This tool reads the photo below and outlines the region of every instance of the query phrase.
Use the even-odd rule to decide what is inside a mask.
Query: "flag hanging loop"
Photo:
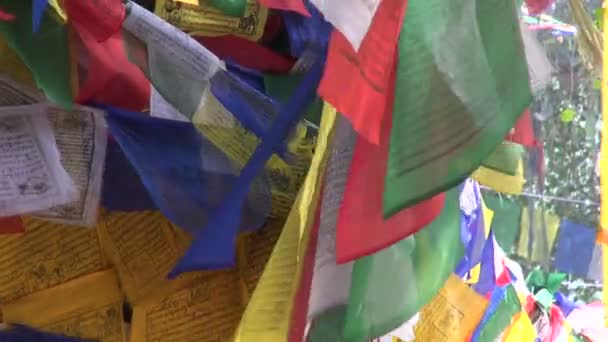
[[[603,68],[602,69],[602,84],[601,88],[602,108],[602,120],[600,170],[601,204],[600,211],[600,229],[603,236],[608,230],[608,82],[608,55],[604,51],[602,59]],[[603,47],[607,46],[608,38],[608,13],[607,9],[608,1],[604,0],[602,5],[603,10]],[[602,242],[603,280],[604,284],[608,283],[608,244]],[[603,302],[608,304],[608,290],[604,285],[603,294]],[[604,310],[604,316],[605,326],[608,327],[608,310]]]

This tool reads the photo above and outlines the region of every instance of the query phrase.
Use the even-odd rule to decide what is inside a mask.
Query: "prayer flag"
[[[383,0],[380,4],[371,24],[370,30],[363,40],[360,49],[353,48],[343,33],[338,30],[334,30],[331,35],[326,68],[319,89],[320,96],[325,100],[333,104],[337,110],[349,119],[356,131],[371,143],[377,145],[381,138],[383,124],[389,108],[392,112],[392,103],[387,102],[394,102],[395,80],[394,74],[397,56],[396,52],[398,39],[406,9],[407,0]],[[325,3],[339,6],[357,7],[361,1],[352,1],[336,0]],[[359,17],[352,22],[359,22]],[[344,12],[349,12],[345,7]]]
[[[390,217],[401,210],[454,186],[468,177],[499,144],[531,101],[528,73],[514,1],[490,0],[409,0],[405,21],[399,41],[399,55],[392,131],[383,207],[385,217]]]
[[[486,204],[494,213],[491,229],[494,233],[497,242],[502,249],[509,253],[513,247],[516,238],[520,228],[521,216],[522,209],[520,204],[508,198],[496,195],[485,193],[483,197]]]
[[[362,136],[358,136],[356,143],[349,174],[344,191],[344,196],[337,220],[336,258],[338,263],[350,261],[379,251],[415,233],[430,223],[438,216],[442,209],[444,200],[444,193],[439,194],[414,206],[401,211],[392,217],[385,220],[382,214],[382,196],[385,185],[383,179],[385,174],[388,157],[390,133],[393,108],[394,86],[390,85],[387,89],[387,97],[390,102],[386,108],[382,125],[379,144],[374,144]]]
[[[597,232],[595,229],[578,224],[569,220],[565,220],[561,222],[555,243],[553,255],[553,265],[558,271],[581,277],[586,277],[592,261]]]
[[[32,30],[32,22],[33,0],[22,0],[18,1],[0,1],[0,7],[16,15],[19,19],[12,22],[0,22],[0,32],[7,40],[11,46],[31,71],[38,87],[42,89],[50,100],[64,107],[70,107],[74,96],[72,78],[74,65],[70,57],[68,37],[68,29],[58,16],[53,15],[51,11],[46,11],[42,17],[40,29],[36,34]]]
[[[463,253],[463,248],[460,238],[460,216],[458,195],[460,195],[457,187],[446,192],[445,206],[437,218],[414,235],[372,255],[364,257],[355,261],[353,267],[350,294],[344,322],[344,338],[348,341],[359,341],[381,336],[398,327],[414,315],[437,294],[455,268]]]
[[[201,136],[192,124],[146,116],[105,106],[108,113],[107,120],[110,131],[141,178],[152,199],[164,215],[178,226],[191,232],[199,231],[203,229],[217,229],[224,231],[227,227],[216,226],[206,227],[210,216],[225,199],[225,194],[235,186],[238,175],[232,163],[213,145]],[[270,189],[265,179],[259,179],[249,194],[249,199],[244,206],[243,215],[235,218],[237,225],[244,229],[254,229],[262,225],[270,209]]]

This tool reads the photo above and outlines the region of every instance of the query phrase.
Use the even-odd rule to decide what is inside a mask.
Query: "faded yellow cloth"
[[[282,342],[287,341],[293,308],[293,304],[302,273],[301,263],[305,252],[319,197],[321,181],[329,151],[327,147],[332,134],[336,115],[335,109],[329,105],[325,103],[318,139],[316,151],[304,183],[290,212],[282,232],[256,288],[250,300],[236,332],[234,340],[240,342]]]
[[[415,328],[415,341],[419,342],[438,341],[455,342],[465,341],[468,336],[474,331],[481,319],[488,305],[488,301],[468,286],[459,278],[452,273],[438,294],[432,300],[432,301],[423,307],[420,313],[420,318]]]
[[[512,342],[533,341],[536,339],[537,335],[536,331],[529,317],[525,312],[521,312],[521,313],[517,315],[512,324],[506,331],[503,337],[502,342]]]
[[[244,310],[244,302],[240,291],[237,271],[225,271],[211,274],[188,285],[164,297],[160,297],[153,301],[135,305],[133,309],[133,316],[131,326],[131,342],[164,341],[187,341],[206,342],[229,341],[232,336]]]
[[[8,323],[18,323],[28,325],[49,332],[103,342],[119,342],[124,341],[125,337],[123,321],[123,301],[116,275],[112,270],[94,273],[40,292],[35,293],[2,306],[3,320]]]
[[[110,267],[101,249],[97,234],[94,229],[85,229],[81,227],[52,223],[32,218],[24,217],[26,233],[17,235],[0,235],[0,253],[2,257],[0,267],[0,305],[27,295],[56,286],[69,281]]]
[[[516,174],[514,175],[508,175],[482,166],[475,171],[471,176],[481,184],[491,188],[499,192],[507,194],[521,194],[525,180],[524,175],[523,160],[520,160],[517,167]]]
[[[560,218],[551,213],[537,209],[534,210],[534,218],[532,223],[529,222],[528,207],[523,207],[522,209],[520,235],[517,251],[518,255],[533,261],[547,263],[550,259],[551,250],[555,241],[555,240],[560,223]],[[529,232],[530,228],[534,229],[534,238],[531,256],[528,252]],[[544,213],[545,225],[546,230],[543,231],[541,223],[541,217]],[[546,238],[547,244],[546,249],[541,238],[544,236]]]
[[[103,216],[97,226],[98,233],[103,250],[116,269],[124,292],[129,302],[134,303],[169,294],[186,283],[193,281],[206,272],[193,272],[182,275],[172,282],[165,277],[190,244],[190,238],[184,231],[175,227],[159,211],[143,211],[129,213],[117,212],[111,212]]]

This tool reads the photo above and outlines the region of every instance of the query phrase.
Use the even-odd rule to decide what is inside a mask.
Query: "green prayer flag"
[[[401,210],[458,184],[479,167],[502,140],[531,101],[527,64],[514,2],[498,0],[410,0],[399,42],[399,55],[392,131],[383,207],[385,218]]]
[[[494,194],[484,193],[483,198],[487,207],[495,213],[492,220],[491,229],[494,233],[496,241],[499,245],[507,254],[511,252],[520,229],[521,216],[522,210],[521,205],[505,197],[500,197]]]
[[[524,146],[515,143],[507,142],[503,142],[497,146],[497,148],[483,161],[482,165],[486,167],[505,174],[512,175],[516,175],[520,160],[521,160],[525,152]]]
[[[506,328],[510,326],[513,317],[521,311],[521,305],[519,299],[515,290],[511,284],[509,284],[506,290],[505,297],[501,302],[496,310],[482,329],[479,338],[478,342],[494,342]]]
[[[464,254],[464,250],[460,237],[460,222],[459,189],[455,188],[446,193],[445,206],[439,216],[430,224],[414,235],[370,256],[356,260],[353,266],[350,295],[344,323],[344,341],[368,341],[372,338],[382,336],[400,326],[414,315],[437,294]]]
[[[9,22],[0,22],[0,32],[29,69],[30,69],[38,87],[44,91],[49,100],[63,107],[72,107],[73,96],[71,78],[71,69],[72,65],[70,57],[69,46],[68,29],[58,16],[50,9],[46,11],[42,18],[39,32],[34,33],[32,29],[32,0],[0,0],[0,7],[7,12],[15,15],[17,19]]]
[[[269,74],[264,76],[264,84],[267,93],[283,103],[287,100],[302,79],[302,75],[293,74],[287,75]],[[323,102],[318,96],[314,101],[309,104],[305,112],[305,119],[318,127],[320,125]]]

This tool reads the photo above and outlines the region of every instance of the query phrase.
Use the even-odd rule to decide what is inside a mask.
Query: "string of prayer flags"
[[[383,179],[385,174],[388,157],[390,133],[393,107],[391,102],[385,110],[379,144],[374,144],[362,136],[358,136],[345,188],[344,193],[337,220],[336,261],[340,263],[354,260],[363,256],[375,253],[415,233],[429,224],[439,215],[443,207],[444,197],[443,193],[437,195],[412,207],[408,208],[385,220],[382,214],[382,193],[385,185]],[[394,94],[392,85],[388,90],[388,100],[392,101]]]
[[[397,72],[395,107],[384,199],[384,216],[389,217],[401,210],[458,184],[477,168],[502,140],[531,101],[528,74],[514,2],[497,0],[493,1],[409,0],[404,26],[399,41],[399,60]],[[470,51],[480,51],[472,55]]]
[[[235,261],[234,249],[243,205],[250,187],[255,179],[262,171],[266,163],[275,151],[285,140],[302,116],[304,110],[315,97],[318,84],[322,73],[324,58],[318,58],[292,95],[281,108],[280,112],[250,159],[243,168],[240,175],[231,189],[223,198],[221,204],[216,208],[206,224],[206,228],[197,233],[192,245],[168,276],[174,277],[184,272],[203,269],[215,269],[233,266]]]
[[[397,43],[405,15],[407,0],[385,0],[380,2],[379,7],[371,23],[369,31],[363,40],[359,49],[353,48],[343,33],[338,30],[334,30],[331,35],[326,68],[318,92],[323,99],[333,104],[337,110],[348,118],[357,132],[372,143],[377,145],[381,138],[383,123],[390,107],[392,111],[392,105],[394,89],[394,73],[397,55]],[[349,8],[360,5],[363,1],[357,1],[347,4]],[[340,6],[345,6],[345,1],[326,2]],[[357,16],[353,23],[359,23],[361,19]]]
[[[21,19],[11,22],[0,22],[0,32],[31,71],[38,87],[42,89],[50,100],[61,106],[70,107],[74,99],[73,82],[74,72],[69,50],[68,29],[66,25],[48,11],[43,15],[40,26],[40,30],[35,34],[32,30],[32,20],[33,0],[24,0],[22,1],[4,1],[1,6]]]
[[[228,231],[228,227],[218,226],[206,227],[214,210],[225,200],[224,194],[234,188],[238,175],[232,164],[226,156],[205,138],[189,123],[144,116],[110,107],[102,106],[108,113],[107,120],[110,131],[141,178],[151,197],[163,214],[179,227],[191,232],[201,231],[202,229]],[[267,180],[263,178],[257,180],[242,211],[243,217],[238,214],[236,224],[243,229],[254,229],[261,226],[270,211],[270,190]]]

